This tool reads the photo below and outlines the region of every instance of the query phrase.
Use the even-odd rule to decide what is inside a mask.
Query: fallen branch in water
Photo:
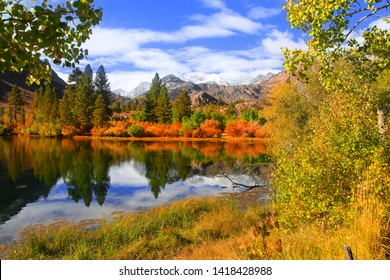
[[[232,183],[233,187],[234,188],[239,187],[243,187],[248,189],[249,190],[256,188],[262,187],[266,187],[268,185],[266,184],[256,184],[256,183],[253,185],[248,185],[235,182],[227,175],[225,173],[223,176],[226,178]],[[255,179],[253,176],[253,175],[251,176]]]

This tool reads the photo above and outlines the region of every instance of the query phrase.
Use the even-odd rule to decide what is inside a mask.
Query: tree
[[[170,123],[171,121],[172,107],[168,96],[168,92],[167,88],[164,84],[161,88],[157,101],[156,112],[156,119],[159,124],[163,124]]]
[[[82,48],[82,44],[87,40],[92,32],[91,28],[100,22],[103,14],[101,8],[95,9],[93,4],[93,0],[83,0],[67,1],[62,4],[54,5],[49,0],[44,0],[39,4],[34,5],[30,4],[22,5],[20,1],[0,0],[0,12],[1,16],[0,27],[0,32],[1,36],[0,43],[0,73],[7,70],[19,72],[26,70],[30,71],[27,80],[28,84],[36,83],[39,84],[41,79],[50,80],[51,68],[41,63],[41,56],[45,56],[53,60],[54,64],[61,64],[67,67],[73,67],[88,54],[88,51]]]
[[[92,92],[90,87],[89,80],[87,76],[83,75],[78,84],[76,90],[75,102],[74,107],[74,114],[76,122],[78,127],[84,130],[88,130],[91,125],[92,114],[94,101],[92,97]]]
[[[110,96],[111,92],[110,85],[103,65],[100,65],[97,72],[96,73],[94,81],[94,85],[95,93],[99,95],[100,94],[102,95],[104,103],[105,113],[108,117],[112,115],[112,111],[110,107],[111,103],[111,98]]]
[[[363,77],[376,78],[380,72],[390,67],[390,40],[389,31],[379,29],[376,25],[365,28],[362,34],[364,41],[360,42],[350,36],[364,23],[374,17],[379,17],[388,22],[388,17],[386,20],[386,13],[390,7],[390,2],[386,0],[367,0],[363,2],[356,0],[339,0],[333,1],[311,0],[287,0],[283,7],[287,12],[291,27],[296,28],[306,33],[311,37],[308,43],[308,50],[285,50],[285,68],[291,71],[298,71],[301,77],[305,78],[305,72],[315,63],[321,66],[320,74],[324,77],[329,77],[333,68],[333,62],[344,56],[353,61],[359,74]]]
[[[91,65],[89,64],[87,64],[84,70],[83,75],[84,77],[85,75],[88,79],[88,83],[90,90],[90,91],[94,91],[93,75],[93,71]]]
[[[225,112],[228,118],[232,118],[232,119],[236,118],[237,114],[237,110],[235,106],[235,103],[233,102],[229,102],[227,105],[227,107]]]
[[[98,96],[95,102],[94,107],[93,115],[92,119],[92,123],[97,127],[99,127],[103,125],[107,122],[109,118],[107,112],[107,108],[105,103],[104,98],[102,94],[98,94]]]
[[[68,83],[73,84],[77,84],[77,83],[83,74],[83,73],[80,69],[79,67],[75,67],[77,68],[73,69],[71,74],[69,74],[68,79]]]
[[[73,110],[74,110],[75,100],[75,90],[72,90],[68,89],[64,94],[60,102],[59,107],[59,114],[61,125],[64,126],[70,125],[73,126],[75,125],[75,120]]]
[[[173,109],[172,107],[173,115],[173,121],[176,122],[181,122],[184,116],[185,117],[190,117],[192,112],[191,109],[191,100],[186,90],[183,90],[179,96],[175,101],[173,104]]]
[[[4,123],[4,116],[5,112],[3,108],[1,106],[0,109],[0,125]]]
[[[157,104],[157,100],[160,93],[161,87],[161,80],[158,73],[156,73],[152,81],[152,83],[149,90],[146,94],[146,99],[144,104],[144,108],[143,110],[145,115],[146,121],[148,121],[154,123],[157,121],[156,110]]]
[[[9,107],[9,113],[10,121],[17,121],[17,115],[20,113],[21,107],[23,104],[23,103],[20,90],[18,89],[16,85],[15,84],[12,88],[11,92],[8,94],[7,103]]]

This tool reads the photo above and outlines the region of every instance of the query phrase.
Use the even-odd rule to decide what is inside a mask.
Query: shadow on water
[[[94,200],[100,205],[104,204],[111,185],[110,168],[130,161],[135,161],[142,171],[149,184],[151,194],[157,199],[166,185],[195,176],[214,176],[220,174],[243,174],[248,173],[261,177],[263,164],[269,162],[264,143],[223,142],[136,142],[101,140],[81,140],[46,138],[12,137],[0,137],[0,224],[4,223],[19,212],[28,204],[47,197],[54,186],[62,179],[66,186],[68,195],[74,202],[83,202],[88,208]]]

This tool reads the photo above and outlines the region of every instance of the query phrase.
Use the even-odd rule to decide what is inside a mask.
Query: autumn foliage
[[[261,136],[261,134],[256,132],[260,129],[260,125],[256,122],[250,122],[243,120],[236,120],[232,121],[227,124],[224,132],[229,136],[234,137],[242,137],[246,138],[247,137],[251,138]]]

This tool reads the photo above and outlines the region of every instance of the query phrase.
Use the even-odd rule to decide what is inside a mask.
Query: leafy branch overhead
[[[47,57],[52,59],[53,63],[67,67],[74,67],[82,59],[88,55],[88,51],[82,48],[82,43],[89,39],[92,32],[92,27],[98,25],[102,18],[103,14],[101,9],[96,9],[93,4],[94,0],[83,0],[67,1],[62,4],[54,5],[52,1],[44,0],[40,1],[40,4],[34,4],[34,0],[30,0],[31,4],[22,5],[27,1],[22,1],[0,0],[0,12],[1,16],[0,27],[1,38],[0,39],[0,73],[8,70],[19,72],[27,70],[30,74],[27,79],[28,84],[36,83],[39,84],[41,79],[49,79],[51,70],[49,66],[41,63],[43,57]]]
[[[375,79],[378,74],[390,66],[390,43],[389,28],[380,29],[376,25],[368,24],[371,20],[381,19],[390,28],[389,19],[390,0],[339,0],[335,1],[313,0],[287,0],[284,7],[287,12],[291,27],[301,30],[310,37],[307,44],[309,50],[284,50],[286,68],[306,79],[305,72],[314,64],[319,64],[321,68],[321,74],[325,77],[329,76],[333,68],[333,62],[342,56],[348,58],[353,62],[362,78]],[[355,39],[353,35],[362,31],[362,41]],[[366,70],[368,66],[370,71]]]

